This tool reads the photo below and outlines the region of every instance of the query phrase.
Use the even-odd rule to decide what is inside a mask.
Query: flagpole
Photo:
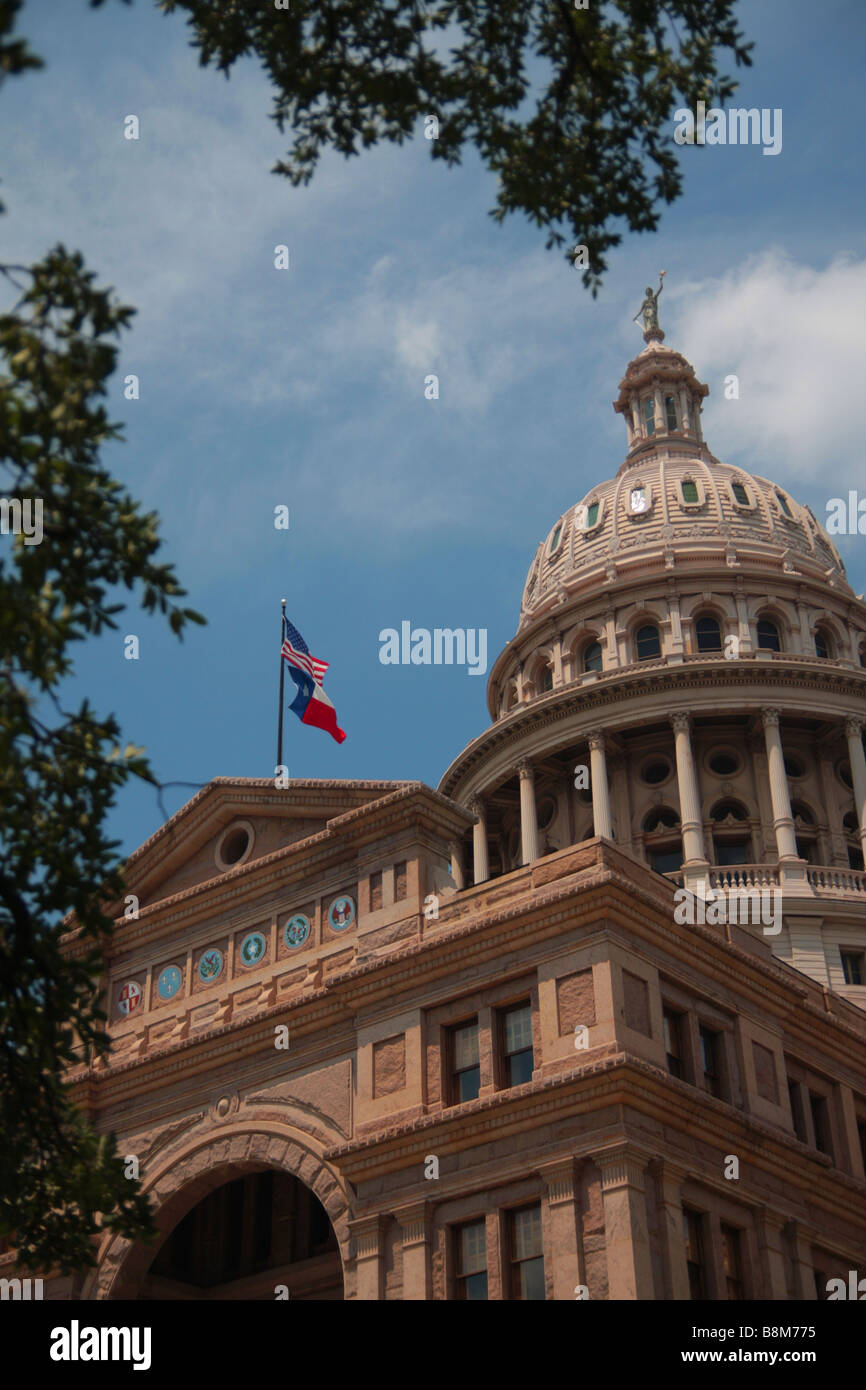
[[[278,724],[277,767],[282,767],[283,729],[284,692],[285,661],[282,652],[282,647],[285,636],[286,615],[286,599],[282,598],[281,603],[282,612],[281,618],[280,663]]]

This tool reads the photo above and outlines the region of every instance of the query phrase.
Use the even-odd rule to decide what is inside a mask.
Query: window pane
[[[485,1224],[483,1220],[462,1227],[458,1233],[458,1249],[459,1271],[462,1275],[486,1270],[486,1239]]]
[[[454,1043],[454,1055],[455,1069],[459,1070],[477,1064],[479,1060],[479,1042],[477,1021],[473,1020],[454,1029],[453,1035]]]
[[[519,1260],[527,1259],[540,1255],[542,1251],[541,1234],[541,1210],[539,1204],[516,1211],[512,1214],[514,1246],[514,1257]]]
[[[505,1049],[507,1053],[516,1052],[532,1046],[532,1033],[531,1006],[527,1004],[507,1011],[504,1016],[505,1026]]]
[[[737,502],[744,506],[749,505],[749,496],[746,487],[741,483],[737,482],[732,485],[732,489]]]
[[[652,853],[651,862],[653,870],[659,874],[674,873],[682,867],[683,854],[681,849]]]
[[[457,1088],[456,1103],[461,1103],[472,1100],[477,1099],[480,1091],[480,1067],[476,1066],[461,1071],[457,1074],[456,1083]]]
[[[562,532],[562,523],[559,523],[555,529],[552,538],[550,548],[550,553],[555,552],[558,548]]]
[[[683,500],[688,503],[697,503],[699,500],[699,495],[697,485],[693,480],[685,480],[682,484],[682,490]]]
[[[842,951],[841,956],[845,983],[849,985],[860,985],[864,984],[863,959],[861,954]]]
[[[593,642],[586,649],[584,654],[583,667],[584,671],[601,671],[603,666],[601,645],[597,642]]]
[[[488,1301],[488,1276],[486,1270],[467,1277],[463,1281],[463,1297],[468,1301]]]
[[[647,625],[637,630],[636,637],[636,652],[638,661],[660,656],[661,652],[659,631],[656,627]]]
[[[676,430],[678,427],[675,398],[671,396],[665,396],[665,403],[667,426],[668,430]]]
[[[519,1290],[519,1298],[526,1301],[545,1301],[544,1259],[539,1257],[521,1263],[518,1268]]]
[[[721,867],[743,865],[749,862],[748,855],[748,846],[744,844],[726,844],[714,842],[715,857],[717,866]]]
[[[644,400],[644,415],[646,431],[649,436],[655,434],[655,407],[653,398]]]
[[[586,527],[591,528],[597,523],[600,503],[596,501],[589,506],[587,514]]]
[[[779,633],[777,627],[772,621],[765,619],[760,619],[757,625],[758,647],[779,652],[781,648]]]
[[[700,617],[696,623],[696,631],[698,650],[702,652],[709,651],[721,651],[722,645],[720,626],[717,620],[712,617]]]

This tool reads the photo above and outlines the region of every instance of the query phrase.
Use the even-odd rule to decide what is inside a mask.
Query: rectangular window
[[[705,1087],[713,1096],[722,1097],[722,1087],[720,1067],[720,1059],[722,1038],[719,1034],[703,1026],[700,1029],[700,1040],[701,1060]]]
[[[589,507],[587,511],[586,524],[586,530],[595,526],[598,520],[599,510],[599,501],[594,501]]]
[[[504,1087],[513,1087],[531,1080],[534,1065],[531,1004],[527,1002],[509,1007],[500,1016],[500,1032],[502,1052],[502,1083]]]
[[[684,480],[682,484],[682,495],[684,503],[699,503],[699,494],[697,484],[691,480]]]
[[[477,1017],[450,1029],[451,1077],[451,1087],[450,1104],[457,1104],[478,1098],[480,1087],[479,1036]]]
[[[683,1212],[685,1233],[686,1254],[691,1300],[706,1300],[703,1244],[703,1215],[685,1208]]]
[[[780,508],[784,516],[789,519],[793,519],[789,504],[786,497],[780,492],[776,491],[776,497]]]
[[[745,485],[739,482],[734,482],[732,486],[733,495],[737,503],[743,506],[750,506],[749,494]]]
[[[675,400],[673,396],[665,396],[665,404],[667,427],[669,431],[674,431],[678,429],[677,413]]]
[[[488,1279],[486,1257],[486,1240],[485,1221],[481,1219],[459,1227],[454,1231],[455,1247],[455,1292],[457,1300],[488,1300]]]
[[[405,899],[407,895],[407,865],[406,861],[402,861],[394,865],[394,877],[395,887],[394,891],[395,901],[400,901]]]
[[[378,871],[370,875],[370,910],[375,911],[381,908],[383,904],[382,886],[383,878],[382,872]]]
[[[809,1099],[815,1136],[815,1146],[819,1151],[832,1157],[832,1149],[830,1135],[828,1107],[826,1099],[823,1095],[809,1091]]]
[[[742,1300],[744,1296],[741,1254],[741,1232],[737,1229],[722,1223],[721,1236],[723,1267],[726,1286],[726,1296],[728,1300]]]
[[[684,1079],[684,1063],[682,1041],[681,1016],[669,1009],[664,1009],[663,1013],[664,1035],[664,1042],[668,1069],[670,1074],[680,1079]]]
[[[644,401],[644,415],[646,434],[651,436],[655,434],[655,406],[653,398],[649,398]]]
[[[788,1085],[789,1097],[795,1134],[801,1142],[807,1142],[807,1136],[801,1096],[801,1089],[798,1083],[789,1080]]]
[[[545,1301],[545,1286],[541,1226],[541,1208],[539,1203],[509,1213],[510,1291],[511,1299],[526,1301]]]
[[[863,985],[866,980],[866,974],[864,974],[864,957],[863,953],[848,951],[840,951],[845,983],[849,985]]]

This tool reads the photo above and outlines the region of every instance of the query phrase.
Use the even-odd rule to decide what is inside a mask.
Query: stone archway
[[[156,1224],[165,1238],[197,1203],[220,1186],[238,1176],[271,1168],[289,1173],[309,1188],[325,1209],[337,1239],[343,1276],[344,1297],[350,1297],[349,1229],[350,1201],[339,1178],[325,1163],[310,1136],[276,1124],[248,1122],[221,1128],[175,1146],[161,1154],[159,1163],[143,1187],[154,1203]],[[88,1278],[81,1296],[87,1299],[135,1299],[160,1243],[145,1245],[109,1235],[100,1250],[96,1269]]]

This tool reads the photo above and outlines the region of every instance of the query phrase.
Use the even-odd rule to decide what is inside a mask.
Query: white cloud
[[[690,282],[674,294],[676,328],[668,333],[668,343],[683,350],[712,391],[705,408],[705,433],[710,446],[723,460],[741,463],[755,473],[795,486],[797,482],[837,487],[863,482],[862,430],[863,381],[866,376],[866,337],[863,330],[863,306],[866,301],[866,261],[840,257],[822,270],[799,263],[780,250],[770,250],[716,278]],[[740,400],[724,399],[724,378],[731,373],[739,377]]]

